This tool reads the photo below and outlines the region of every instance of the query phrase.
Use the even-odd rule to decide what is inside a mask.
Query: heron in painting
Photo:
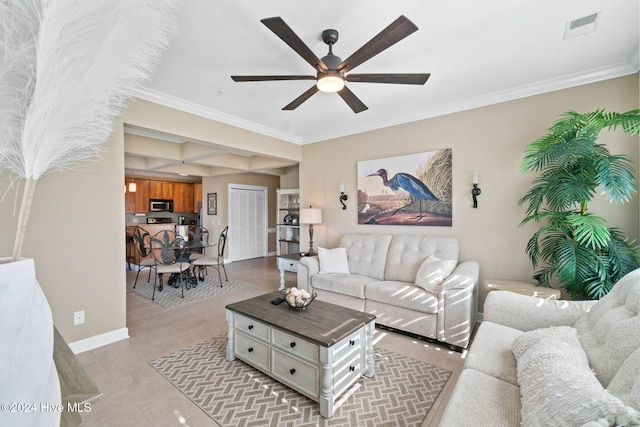
[[[396,192],[402,189],[419,200],[419,215],[417,219],[422,218],[422,201],[440,201],[424,183],[412,175],[405,173],[397,173],[390,179],[388,179],[387,169],[379,169],[379,170],[367,176],[379,176],[383,179],[383,184]]]

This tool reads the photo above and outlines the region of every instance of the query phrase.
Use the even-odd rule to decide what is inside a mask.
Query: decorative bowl
[[[291,296],[287,294],[285,290],[281,290],[280,293],[282,297],[285,301],[291,310],[301,311],[306,309],[313,301],[318,294],[314,293],[308,298],[296,297],[294,301],[290,302],[290,299],[294,299],[292,298],[287,299],[288,295],[290,298]]]

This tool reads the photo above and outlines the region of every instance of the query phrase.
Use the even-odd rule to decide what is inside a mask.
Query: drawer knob
[[[291,370],[289,371],[291,375],[294,375],[296,371],[295,368],[291,368],[293,369],[289,369]]]
[[[350,340],[349,344],[352,346],[355,345],[355,340]]]
[[[251,348],[248,348],[248,352],[250,353],[254,351],[253,347],[249,347]]]
[[[291,348],[294,348],[296,346],[296,342],[291,342],[290,345]]]
[[[255,327],[253,325],[249,325],[248,328],[250,330],[251,330]]]
[[[349,369],[352,373],[353,372],[355,371],[355,367],[354,366],[350,366]]]

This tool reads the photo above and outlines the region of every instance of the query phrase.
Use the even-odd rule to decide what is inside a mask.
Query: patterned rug
[[[452,372],[379,348],[374,348],[375,360],[375,375],[372,379],[362,378],[337,401],[333,418],[325,419],[320,416],[317,403],[281,384],[241,361],[227,362],[225,354],[227,337],[221,336],[162,357],[149,364],[219,424],[226,427],[245,426],[285,426],[289,427],[312,426],[420,426]]]
[[[184,298],[182,298],[182,289],[167,285],[167,279],[166,274],[164,280],[164,287],[161,292],[156,289],[154,302],[164,307],[171,307],[194,302],[254,286],[248,283],[231,279],[222,282],[222,288],[216,273],[205,276],[205,281],[198,281],[198,285],[194,288],[184,289]],[[133,280],[127,282],[127,291],[136,293],[150,300],[151,300],[153,292],[153,275],[149,283],[147,283],[147,272],[143,271],[140,275],[136,288],[133,288],[134,282]]]

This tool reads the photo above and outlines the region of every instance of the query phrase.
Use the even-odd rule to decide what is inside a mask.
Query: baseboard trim
[[[121,340],[129,338],[128,331],[127,327],[105,333],[93,336],[88,338],[73,342],[68,344],[74,354],[77,354],[95,349]]]

